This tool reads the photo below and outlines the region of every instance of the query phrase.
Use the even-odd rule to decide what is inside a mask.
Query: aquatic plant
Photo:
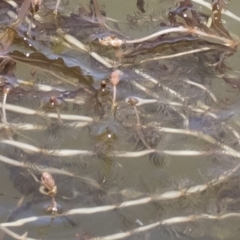
[[[237,65],[239,38],[232,25],[238,26],[240,18],[229,10],[236,3],[219,0],[215,0],[211,3],[201,0],[158,1],[135,1],[124,4],[135,10],[126,12],[122,19],[114,19],[108,2],[93,0],[73,4],[69,1],[4,0],[0,2],[1,15],[0,42],[0,72],[1,118],[0,159],[2,170],[1,204],[9,213],[3,212],[0,227],[3,233],[15,239],[106,239],[163,239],[170,236],[174,239],[237,239],[239,228],[237,223],[240,216],[239,207],[240,136],[239,111],[239,73]],[[116,1],[112,3],[116,9],[122,3]]]

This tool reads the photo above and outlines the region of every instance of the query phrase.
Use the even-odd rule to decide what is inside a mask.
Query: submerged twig
[[[100,39],[100,43],[103,45],[109,46],[110,45],[116,46],[120,46],[124,44],[133,44],[140,43],[151,40],[158,37],[168,34],[173,33],[188,33],[192,34],[197,35],[208,38],[218,40],[224,43],[225,46],[234,47],[237,43],[232,40],[228,38],[222,37],[212,34],[204,32],[196,28],[176,27],[172,28],[169,28],[161,30],[148,36],[137,39],[129,40],[123,40],[116,38],[113,40],[109,41],[109,38],[102,38]]]

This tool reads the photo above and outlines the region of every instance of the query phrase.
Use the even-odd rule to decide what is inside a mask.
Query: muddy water
[[[59,20],[52,13],[56,2],[43,2],[35,21],[37,28],[31,30],[31,37],[27,35],[28,25],[24,23],[18,28],[13,25],[14,21],[7,16],[7,11],[16,11],[7,4],[3,4],[2,33],[11,25],[16,32],[14,41],[4,54],[11,57],[14,69],[5,64],[1,71],[1,79],[6,79],[1,90],[3,104],[5,87],[12,87],[7,99],[6,123],[1,132],[1,183],[0,188],[1,224],[20,236],[27,231],[29,239],[200,239],[234,239],[238,238],[239,202],[239,174],[238,167],[240,151],[238,135],[239,129],[239,50],[224,47],[222,42],[204,42],[189,35],[187,40],[180,34],[172,35],[179,38],[154,46],[157,41],[123,46],[121,50],[125,57],[119,57],[120,49],[101,46],[95,41],[90,44],[89,41],[109,33],[123,37],[127,40],[142,37],[163,29],[163,25],[171,27],[167,14],[177,6],[175,1],[162,1],[152,0],[145,3],[145,13],[141,13],[136,6],[136,1],[107,1],[98,1],[106,19],[107,28],[101,28],[90,15],[89,1],[62,1],[59,10]],[[40,193],[41,176],[44,171],[53,175],[57,188],[56,200],[58,213],[47,212],[46,209],[51,205],[52,197]],[[114,67],[108,68],[85,52],[76,48],[55,32],[59,28],[82,42],[90,49],[107,58]],[[204,46],[211,47],[210,51],[191,54],[184,56],[141,63],[141,61],[152,58],[197,49]],[[238,39],[238,30],[239,22],[223,15],[224,27],[229,31],[234,40]],[[114,68],[121,71],[120,80],[116,87],[116,103],[112,103],[114,88],[110,80]],[[210,17],[211,10],[194,3],[193,9],[204,19],[203,13]],[[149,99],[156,102],[139,105],[129,104],[129,98]],[[237,15],[238,1],[232,1],[226,8]],[[33,124],[31,130],[21,130],[25,123]],[[176,97],[167,91],[166,86],[180,96]],[[80,213],[70,214],[72,209],[82,209]],[[3,234],[3,239],[11,239],[10,234]],[[78,18],[80,9],[84,14],[84,18]],[[55,119],[45,115],[50,113],[55,114]],[[25,109],[17,111],[16,106],[25,107]],[[105,88],[101,80],[106,80],[107,86]],[[8,103],[14,105],[10,112]],[[37,111],[30,114],[24,114],[31,110]],[[147,74],[155,80],[149,81]],[[77,127],[78,123],[83,123],[83,127]],[[110,206],[109,210],[103,210],[105,206]],[[177,23],[184,23],[177,17]],[[3,157],[9,157],[4,164]],[[18,219],[21,226],[15,226]],[[71,150],[83,150],[75,153]],[[23,165],[16,167],[17,162]],[[74,116],[78,120],[71,120]],[[91,209],[92,213],[85,213]]]

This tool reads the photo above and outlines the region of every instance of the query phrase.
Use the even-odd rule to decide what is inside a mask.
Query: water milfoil
[[[239,72],[235,61],[239,56],[238,46],[239,42],[236,29],[239,24],[239,17],[233,13],[236,1],[232,1],[227,7],[227,1],[217,0],[211,3],[201,0],[180,0],[174,4],[170,1],[158,4],[153,1],[106,1],[90,0],[80,4],[74,1],[44,0],[5,1],[0,2],[1,13],[0,20],[2,26],[0,31],[1,129],[12,131],[0,137],[0,156],[2,189],[0,187],[1,203],[10,215],[2,210],[0,228],[8,236],[17,239],[127,239],[131,238],[150,239],[166,238],[166,234],[173,238],[210,239],[237,239],[239,213],[240,130],[238,105],[239,101]],[[69,226],[63,229],[62,225]]]

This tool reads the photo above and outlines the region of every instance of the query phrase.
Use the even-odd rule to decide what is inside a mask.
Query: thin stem
[[[112,110],[114,110],[116,106],[116,94],[117,90],[116,85],[113,85],[113,93],[112,106]]]
[[[64,33],[62,29],[57,29],[56,33],[57,32],[60,35],[70,44],[74,46],[78,49],[87,53],[91,56],[96,60],[102,64],[106,67],[109,68],[113,68],[113,65],[106,61],[105,59],[95,52],[90,51],[87,47],[74,37],[72,35],[66,34]]]
[[[101,26],[104,26],[104,20],[99,8],[99,5],[97,0],[93,0],[93,2],[95,14],[97,18],[97,19]]]
[[[185,56],[186,55],[192,54],[200,52],[212,50],[214,48],[207,47],[203,47],[201,48],[187,51],[174,54],[167,55],[163,56],[155,57],[147,59],[142,60],[138,63],[142,64],[150,61],[154,61],[159,60],[172,58]]]
[[[191,136],[199,138],[210,143],[220,147],[221,148],[225,151],[232,155],[233,156],[240,156],[240,152],[235,151],[235,150],[228,146],[220,142],[209,135],[207,135],[202,132],[190,130],[184,129],[179,129],[160,127],[156,127],[155,129],[160,132],[163,133],[167,133],[182,134]]]
[[[57,13],[59,7],[61,2],[61,0],[57,0],[57,2],[55,6],[54,13]]]
[[[163,150],[151,149],[140,151],[131,152],[127,151],[113,151],[111,154],[116,157],[123,157],[134,158],[150,154],[156,152],[162,154],[173,156],[198,156],[215,154],[220,155],[226,155],[235,157],[240,159],[240,152],[236,151],[228,146],[221,143],[216,140],[210,136],[204,134],[200,132],[183,129],[160,128],[156,128],[157,131],[167,133],[172,133],[185,134],[191,136],[198,137],[208,142],[216,145],[222,147],[222,152],[221,150],[209,151],[203,151],[181,150]],[[29,144],[17,141],[9,140],[1,140],[1,142],[21,149],[28,152],[45,154],[47,155],[63,157],[66,156],[75,156],[79,155],[88,156],[92,156],[95,152],[87,150],[63,149],[45,149],[39,148]]]
[[[172,89],[171,89],[164,85],[160,83],[161,82],[157,80],[151,76],[146,73],[145,73],[138,69],[134,69],[134,72],[139,75],[143,77],[147,80],[148,80],[153,83],[157,85],[163,89],[163,90],[167,92],[172,96],[179,99],[180,99],[183,103],[186,99],[183,97],[178,93]]]
[[[118,70],[116,70],[112,72],[110,79],[110,81],[113,86],[113,92],[112,107],[112,111],[116,110],[117,105],[116,100],[117,87],[116,87],[118,84],[120,80],[120,71]]]
[[[23,107],[10,104],[5,104],[5,109],[11,111],[23,114],[32,115],[36,115],[45,116],[50,118],[54,118],[58,119],[59,117],[59,115],[55,113],[43,113],[45,112],[36,111],[32,109]],[[93,122],[93,119],[91,117],[75,115],[67,114],[60,114],[61,119],[63,120],[80,121],[89,122],[89,123]],[[3,104],[1,102],[0,104],[0,108],[3,108]]]
[[[17,20],[18,20],[18,15],[12,11],[8,10],[10,11],[7,11],[7,15],[11,18]],[[26,23],[29,24],[30,24],[31,21],[26,15],[25,18],[24,17]],[[33,22],[32,24],[32,28],[36,28],[36,26]]]
[[[76,215],[88,215],[115,210],[129,207],[133,206],[137,206],[154,202],[161,201],[165,201],[174,200],[194,194],[199,194],[207,190],[208,188],[213,187],[222,183],[225,181],[240,169],[240,164],[238,164],[232,169],[228,170],[224,172],[217,178],[211,180],[204,184],[201,184],[193,186],[187,188],[183,188],[166,192],[159,194],[151,194],[151,196],[140,198],[135,200],[131,200],[116,204],[112,205],[103,206],[87,208],[82,208],[72,209],[65,212],[60,215],[61,216]],[[16,226],[20,223],[19,222],[18,220],[17,223],[9,223],[10,225],[5,224],[4,226]],[[24,223],[30,221],[26,219],[28,221],[21,221],[21,223],[24,222]]]
[[[88,177],[79,176],[71,172],[64,170],[51,167],[49,167],[42,165],[34,164],[34,167],[36,171],[42,173],[46,171],[53,174],[62,175],[73,177],[75,177],[81,179],[88,184],[98,189],[102,189],[99,183],[93,179],[92,179]],[[0,155],[0,162],[14,166],[28,169],[27,163],[26,165],[24,162],[20,162],[9,158],[2,155]]]
[[[13,238],[19,240],[36,240],[38,239],[29,238],[27,237],[28,233],[27,232],[21,236],[8,229],[0,224],[0,229],[7,234]]]
[[[169,28],[162,30],[159,31],[150,35],[148,35],[148,36],[137,39],[129,40],[125,40],[124,43],[127,44],[142,43],[140,42],[148,41],[154,38],[167,34],[172,33],[178,33],[176,32],[184,33],[189,32],[191,31],[187,28],[181,27],[175,27],[173,28]]]
[[[7,97],[11,89],[11,86],[5,86],[3,89],[3,96],[2,111],[3,116],[2,120],[4,124],[7,124],[6,109],[6,105]]]
[[[140,43],[146,41],[148,41],[160,36],[171,33],[179,33],[177,32],[184,33],[189,33],[194,34],[205,37],[219,40],[225,43],[225,45],[230,47],[234,47],[236,44],[234,41],[227,38],[222,37],[212,34],[206,33],[196,28],[195,28],[176,27],[172,28],[168,28],[163,30],[161,30],[148,36],[142,38],[130,40],[124,40],[123,43],[128,44]]]
[[[230,17],[230,18],[235,19],[235,20],[240,22],[240,17],[229,11],[230,10],[223,9],[222,11],[222,15],[223,14]],[[191,0],[194,2],[204,6],[209,9],[212,10],[212,5],[209,3],[202,0]]]
[[[30,131],[33,130],[37,131],[46,130],[48,127],[45,125],[40,125],[25,123],[8,123],[8,128],[15,130],[15,129],[20,130],[28,131],[29,129]],[[89,122],[73,122],[69,123],[64,123],[65,126],[75,128],[81,128],[86,126],[89,125]],[[0,124],[0,128],[4,128],[5,126],[5,124]]]
[[[124,239],[124,238],[133,236],[133,235],[148,231],[157,227],[162,226],[166,226],[178,224],[194,222],[204,220],[208,220],[208,221],[212,220],[214,221],[218,220],[218,221],[227,219],[232,218],[240,218],[240,213],[231,212],[226,214],[222,215],[198,214],[200,215],[179,216],[157,221],[154,223],[143,226],[130,230],[126,232],[116,233],[114,234],[101,237],[95,237],[88,240],[107,240]],[[37,216],[26,218],[20,219],[16,221],[12,222],[1,223],[0,226],[5,228],[8,227],[15,227],[22,226],[28,223],[43,219],[49,218],[48,219],[60,217],[64,214],[61,215],[38,217]],[[29,240],[33,240],[35,239],[25,238]]]
[[[200,113],[204,113],[205,115],[210,117],[214,119],[219,119],[219,117],[218,115],[211,112],[209,110],[210,107],[205,106],[204,108],[194,107],[190,105],[185,105],[181,103],[171,101],[167,100],[155,99],[144,99],[137,97],[132,97],[130,98],[126,98],[125,102],[128,103],[129,101],[129,99],[135,99],[136,101],[136,106],[138,106],[148,104],[159,103],[163,104],[170,105],[172,109],[180,115],[184,120],[184,127],[187,127],[189,122],[186,116],[179,111],[174,107],[185,107],[194,112]],[[222,127],[223,126],[232,132],[232,133],[238,140],[240,144],[240,136],[238,132],[231,126],[224,122],[221,122]],[[214,101],[217,101],[216,97],[214,96],[212,92],[202,85],[188,80],[185,80],[186,82],[190,84],[195,85],[204,90],[207,91]]]
[[[84,155],[88,156],[92,156],[93,154],[93,152],[92,151],[84,150],[64,149],[45,149],[39,148],[29,144],[17,141],[9,140],[1,140],[1,142],[15,147],[19,148],[28,152],[36,153],[40,153],[53,156],[57,156],[61,157],[68,156],[73,156],[80,155],[84,156]]]
[[[41,172],[48,171],[49,173],[63,175],[70,176],[74,176],[74,174],[70,172],[63,170],[60,169],[47,167],[42,165],[34,164],[34,166],[38,172]],[[27,165],[24,164],[24,162],[20,162],[16,160],[6,157],[2,155],[0,155],[0,162],[14,166],[23,168],[27,168]]]
[[[18,25],[20,25],[25,17],[28,15],[29,9],[31,5],[31,0],[24,0],[19,11],[18,15],[17,19],[18,17]],[[30,19],[29,22],[31,22]]]
[[[5,108],[6,105],[7,93],[4,93],[3,97],[2,110],[2,116],[3,114],[2,119],[3,124],[7,124],[6,111],[6,106]]]
[[[216,103],[218,102],[216,97],[215,96],[211,91],[201,84],[196,83],[190,80],[187,79],[183,81],[188,84],[193,85],[201,89],[202,89],[207,92],[214,102]]]
[[[130,230],[130,231],[118,233],[106,236],[100,237],[95,237],[88,240],[113,240],[122,239],[133,236],[140,233],[145,232],[160,226],[167,226],[172,225],[199,221],[202,220],[224,220],[226,219],[235,217],[240,218],[240,214],[238,213],[227,213],[227,214],[220,216],[222,215],[217,215],[201,214],[197,215],[181,216],[171,218],[159,221],[158,221],[154,223]]]

